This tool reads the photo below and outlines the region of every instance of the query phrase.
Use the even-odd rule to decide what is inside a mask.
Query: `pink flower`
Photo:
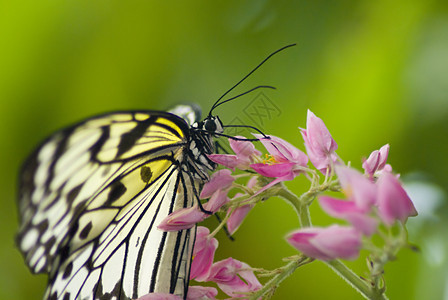
[[[254,134],[255,137],[259,138],[274,160],[263,163],[259,163],[250,165],[257,173],[263,176],[276,178],[271,182],[256,193],[256,195],[276,184],[280,182],[290,180],[302,173],[301,167],[306,167],[308,160],[307,156],[302,151],[280,138],[273,136],[267,136],[270,138],[266,138],[258,134]]]
[[[194,278],[198,281],[204,281],[207,277],[208,273],[213,262],[215,252],[218,246],[218,241],[214,238],[209,236],[210,233],[208,228],[200,226],[197,229],[195,242],[193,250],[193,258],[191,266],[190,275],[190,279]]]
[[[337,225],[333,225],[327,228],[320,228],[316,227],[304,228],[291,233],[287,236],[287,240],[291,245],[304,254],[310,257],[322,260],[327,261],[339,258],[346,259],[355,259],[359,254],[361,246],[361,234],[353,228],[349,227],[344,227]]]
[[[230,216],[227,221],[226,225],[230,235],[233,235],[237,230],[250,211],[254,206],[254,204],[247,204],[249,205],[244,205],[236,208]]]
[[[215,162],[233,170],[236,168],[244,170],[248,168],[253,159],[251,158],[255,155],[258,156],[262,153],[255,149],[254,145],[249,141],[241,140],[229,139],[230,146],[236,155],[222,154],[214,154],[208,155],[209,159]],[[239,136],[235,136],[236,138],[245,139],[245,137]]]
[[[189,286],[189,287],[186,299],[189,300],[200,300],[211,299],[215,299],[218,293],[217,289],[212,287],[194,286]]]
[[[356,230],[358,230],[365,235],[369,236],[373,234],[376,230],[378,226],[378,221],[374,218],[368,216],[364,210],[358,207],[354,201],[347,201],[326,196],[321,196],[318,198],[321,207],[326,213],[334,217],[344,219],[350,222]]]
[[[392,170],[391,166],[387,164],[386,163],[388,157],[389,149],[390,147],[388,143],[379,149],[374,151],[370,154],[369,158],[364,160],[362,166],[369,178],[373,180],[375,173],[382,171],[383,169],[386,171],[391,172]]]
[[[211,197],[209,201],[202,206],[206,210],[214,213],[218,211],[223,205],[229,201],[229,199],[227,195],[228,191],[226,190],[217,190]]]
[[[232,258],[229,258],[224,260],[214,263],[210,270],[210,272],[207,281],[211,281],[216,282],[221,290],[228,295],[232,297],[245,297],[244,293],[254,292],[262,287],[249,265]]]
[[[360,173],[354,169],[344,166],[339,165],[335,167],[336,173],[344,193],[348,199],[355,202],[357,207],[363,211],[367,213],[376,202],[377,191],[375,184],[365,177]]]
[[[212,215],[205,213],[196,205],[189,208],[183,208],[173,212],[169,215],[162,221],[158,227],[160,230],[167,231],[176,231],[191,228],[196,224]],[[203,209],[210,212],[214,213],[218,211],[229,199],[227,195],[227,190],[216,190],[210,199],[207,203],[203,205]]]
[[[324,174],[326,174],[328,168],[336,162],[338,157],[335,153],[335,151],[338,147],[322,120],[309,110],[308,109],[307,120],[307,128],[305,129],[300,128],[302,136],[304,140],[308,156],[315,167]]]
[[[308,158],[305,153],[295,147],[286,141],[278,137],[270,135],[265,137],[260,134],[252,134],[257,138],[258,138],[272,157],[279,163],[294,163],[300,166],[306,166],[308,162]]]
[[[231,175],[231,171],[227,169],[223,169],[218,171],[212,174],[211,180],[204,184],[200,196],[201,199],[209,198],[212,194],[219,190],[224,190],[230,187],[233,182],[235,179]]]
[[[245,157],[247,158],[253,155],[261,155],[261,152],[257,150],[251,141],[248,141],[244,140],[246,138],[242,136],[235,136],[236,138],[243,139],[243,140],[241,140],[229,139],[229,142],[230,146],[235,153],[235,154],[241,158]]]
[[[196,223],[200,222],[205,219],[208,215],[200,211],[197,205],[189,208],[185,208],[175,211],[169,215],[159,224],[158,229],[164,231],[177,231],[192,228]]]
[[[137,299],[140,300],[182,300],[182,298],[176,295],[166,293],[150,293],[148,294],[143,296]]]
[[[384,172],[379,178],[377,182],[378,186],[378,211],[380,216],[386,225],[391,226],[397,219],[403,223],[406,222],[408,217],[413,216],[417,216],[417,212],[411,200],[397,178],[392,173]]]
[[[348,221],[358,230],[365,235],[370,236],[375,232],[378,226],[378,221],[368,215],[376,202],[376,197],[377,193],[375,184],[355,170],[345,166],[337,165],[335,170],[344,193],[347,197],[347,201],[326,196],[319,196],[319,202],[323,210],[331,216],[344,219]]]
[[[254,206],[254,204],[249,204],[241,206],[240,206],[233,210],[226,223],[227,227],[228,230],[230,235],[233,235],[239,227],[249,212]],[[247,184],[247,188],[252,189],[253,189],[257,182],[257,177],[252,177],[249,180]],[[235,198],[239,197],[244,195],[240,193],[237,193],[234,198]],[[229,208],[228,212],[229,214],[232,209],[233,208]]]

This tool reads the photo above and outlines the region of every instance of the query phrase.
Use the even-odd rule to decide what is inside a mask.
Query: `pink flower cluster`
[[[325,173],[327,168],[333,165],[346,200],[339,199],[327,196],[319,196],[318,200],[323,210],[329,215],[348,221],[352,226],[333,225],[327,228],[315,227],[300,229],[289,234],[287,239],[290,244],[307,256],[326,261],[339,258],[346,259],[356,259],[362,246],[362,236],[370,236],[377,231],[380,221],[390,228],[397,221],[405,223],[409,216],[416,216],[417,212],[411,200],[401,185],[397,177],[393,175],[391,166],[386,163],[389,151],[389,145],[385,145],[380,150],[376,150],[362,163],[365,171],[365,176],[352,168],[336,163],[337,156],[333,153],[336,144],[331,137],[323,122],[313,114],[309,112],[306,133],[302,128],[302,134],[305,140],[308,155],[316,168]],[[314,128],[313,132],[309,129]]]
[[[287,235],[287,241],[299,251],[310,257],[326,261],[340,258],[345,259],[356,259],[363,246],[362,241],[363,237],[369,237],[377,232],[380,224],[390,227],[398,222],[405,223],[408,217],[418,215],[412,202],[399,181],[397,176],[393,175],[391,166],[386,163],[389,151],[389,144],[373,152],[363,163],[364,174],[344,165],[335,152],[338,147],[322,120],[308,110],[306,129],[300,129],[306,149],[306,154],[281,138],[254,134],[267,150],[268,154],[264,158],[250,141],[229,139],[230,145],[235,154],[213,154],[208,156],[211,160],[228,168],[215,172],[210,181],[205,184],[200,195],[200,199],[210,199],[201,209],[198,205],[176,211],[165,219],[159,226],[160,230],[173,231],[191,228],[233,200],[228,197],[229,190],[239,186],[234,183],[237,175],[232,175],[231,170],[239,169],[246,172],[251,176],[243,190],[251,195],[246,195],[246,201],[266,191],[278,183],[291,180],[300,175],[315,172],[308,168],[308,160],[326,177],[336,175],[346,199],[340,199],[323,195],[317,197],[322,208],[330,216],[348,221],[351,226],[332,225],[328,227],[308,227],[297,230]],[[222,291],[232,297],[238,297],[261,288],[260,284],[248,265],[232,258],[213,263],[214,256],[218,242],[205,227],[198,227],[190,278],[200,282],[215,282]],[[227,209],[226,224],[231,235],[235,232],[254,205],[243,201],[237,207]],[[191,287],[186,299],[213,299],[217,293],[216,289],[207,287]],[[233,199],[245,196],[238,192]],[[264,186],[257,186],[261,182],[265,182]],[[257,180],[260,178],[269,178],[269,180]]]
[[[336,173],[347,200],[324,196],[317,197],[323,210],[331,216],[348,221],[353,226],[343,226],[335,225],[325,228],[314,227],[300,229],[291,233],[287,238],[289,243],[307,256],[326,261],[339,258],[348,259],[356,259],[362,246],[362,236],[370,236],[377,231],[380,221],[390,228],[397,220],[404,224],[409,216],[416,216],[417,212],[412,203],[396,176],[388,172],[384,172],[375,183],[355,170],[344,166],[336,166]]]

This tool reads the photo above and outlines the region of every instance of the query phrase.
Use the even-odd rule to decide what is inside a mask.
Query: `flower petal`
[[[382,146],[379,151],[380,155],[380,158],[378,166],[378,170],[382,170],[385,167],[387,160],[389,152],[390,146],[391,145],[387,144],[383,146]]]
[[[189,300],[198,300],[213,299],[217,296],[218,292],[216,288],[211,287],[199,286],[189,286],[187,295],[186,299]]]
[[[287,237],[287,241],[293,246],[307,256],[326,261],[338,258],[349,259],[354,259],[359,255],[359,251],[361,247],[361,234],[351,227],[343,227],[338,225],[334,225],[327,228],[311,227],[313,228],[303,228],[292,233]]]
[[[378,220],[363,213],[351,213],[346,216],[345,219],[347,219],[357,231],[361,232],[363,235],[370,236],[376,232],[379,224]]]
[[[323,153],[327,153],[334,152],[338,148],[337,144],[332,137],[329,131],[322,120],[322,119],[318,118],[314,113],[308,110],[307,115],[307,134],[310,144],[314,151],[322,152]]]
[[[205,219],[208,215],[200,211],[197,206],[193,206],[193,207],[181,209],[175,211],[169,215],[161,222],[157,228],[163,231],[177,231],[192,228],[196,223],[200,222]]]
[[[293,173],[293,169],[295,165],[295,163],[282,163],[270,165],[268,164],[258,163],[256,164],[251,164],[250,167],[255,170],[254,171],[263,176],[268,177],[282,177]]]
[[[230,146],[235,153],[238,157],[242,156],[243,157],[248,157],[255,154],[256,155],[260,155],[260,153],[255,147],[251,141],[244,140],[246,138],[242,136],[235,136],[235,138],[239,138],[243,140],[229,139],[229,142]]]
[[[372,206],[376,203],[377,189],[375,184],[356,170],[345,166],[337,165],[335,169],[337,175],[342,188],[347,197],[355,202],[357,206],[365,212],[369,211]]]
[[[361,234],[353,228],[349,227],[344,227],[337,225],[333,225],[327,228],[326,228],[320,232],[317,236],[311,239],[310,243],[318,249],[334,259],[339,258],[351,260],[357,258],[362,245],[361,240]]]
[[[415,216],[418,214],[411,200],[397,178],[392,173],[384,172],[377,181],[378,187],[378,209],[380,216],[386,225],[391,226],[396,220],[400,220],[404,224],[409,216]]]
[[[355,202],[338,199],[327,196],[319,196],[318,199],[320,205],[325,212],[330,215],[337,218],[344,218],[347,214],[365,212],[357,206]]]
[[[223,169],[218,171],[213,174],[211,180],[204,184],[204,185],[199,198],[204,199],[210,197],[212,194],[218,190],[221,190],[226,189],[231,186],[231,185],[235,179],[231,175],[231,171],[227,169]]]
[[[328,168],[337,161],[338,157],[335,153],[338,147],[322,120],[309,110],[308,109],[307,120],[307,129],[299,128],[303,137],[308,156],[314,166],[324,174],[326,173]]]
[[[247,204],[249,205],[244,205],[236,208],[232,213],[228,219],[226,223],[227,227],[228,230],[230,235],[233,235],[242,223],[244,219],[245,219],[247,215],[254,206],[253,204]]]
[[[236,168],[239,162],[239,161],[236,155],[222,154],[210,154],[206,156],[212,161],[216,163],[224,166],[233,170]]]
[[[143,296],[137,299],[138,300],[182,300],[182,298],[178,296],[172,294],[164,293],[150,293],[148,294]]]
[[[218,211],[224,204],[228,202],[229,199],[227,195],[228,190],[218,190],[213,194],[208,202],[203,205],[203,207],[205,210],[213,212],[213,213]]]
[[[326,254],[310,243],[310,240],[315,237],[321,229],[313,227],[314,228],[305,228],[295,231],[291,233],[287,236],[287,242],[299,251],[306,255],[306,256],[326,261],[333,259]]]
[[[306,166],[308,162],[308,158],[305,153],[300,150],[291,144],[280,138],[275,136],[267,136],[267,138],[260,134],[252,134],[257,138],[258,138],[265,147],[269,154],[273,156],[277,162],[283,163],[288,162],[292,162],[302,166]]]
[[[216,282],[223,292],[232,297],[243,297],[248,295],[243,294],[255,291],[262,287],[258,280],[253,273],[249,265],[246,264],[232,258],[230,258],[214,263],[210,270],[209,276],[207,280],[210,281]]]
[[[320,205],[325,212],[331,216],[338,218],[344,219],[351,223],[356,229],[365,235],[370,236],[377,230],[378,224],[377,220],[367,215],[365,211],[357,206],[355,202],[338,199],[326,196],[319,196],[318,200]]]
[[[376,172],[380,171],[386,168],[386,164],[390,147],[388,143],[380,148],[380,150],[376,150],[372,152],[368,158],[363,162],[362,166],[365,171],[366,174],[372,179]]]
[[[191,266],[190,275],[190,279],[194,278],[198,281],[204,281],[207,277],[210,269],[213,263],[214,255],[216,250],[218,246],[218,242],[216,239],[209,236],[210,233],[208,228],[200,226],[197,229],[196,239],[193,251],[193,258]]]

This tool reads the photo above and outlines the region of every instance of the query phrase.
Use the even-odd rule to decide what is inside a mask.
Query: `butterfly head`
[[[204,120],[193,124],[193,128],[194,127],[202,131],[203,131],[207,132],[211,134],[215,134],[215,133],[219,134],[223,133],[224,129],[224,127],[221,121],[218,116],[208,115]]]

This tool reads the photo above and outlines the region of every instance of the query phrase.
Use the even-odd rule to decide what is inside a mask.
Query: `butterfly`
[[[256,89],[270,86],[259,86],[235,97],[219,101],[274,54],[293,45],[289,45],[273,53],[216,101],[206,118],[200,122],[200,109],[196,106],[181,105],[168,112],[158,111],[127,111],[115,112],[93,117],[54,133],[39,146],[24,163],[19,178],[19,200],[20,227],[17,237],[17,244],[28,266],[33,273],[48,273],[48,284],[44,298],[49,300],[90,299],[136,299],[151,292],[170,293],[185,298],[188,290],[189,275],[195,236],[195,228],[173,232],[164,232],[156,228],[162,220],[175,210],[192,206],[199,201],[199,191],[216,165],[206,156],[215,152],[215,136],[225,136],[222,121],[211,113],[218,106]]]

